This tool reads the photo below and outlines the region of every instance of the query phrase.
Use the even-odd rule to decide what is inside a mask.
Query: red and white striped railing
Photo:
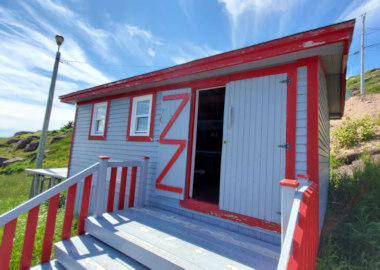
[[[307,181],[299,187],[299,182],[295,180],[284,179],[279,183],[282,187],[282,241],[280,257],[277,270],[282,270],[289,269],[293,270],[298,269],[316,269],[316,264],[319,238],[318,199],[317,184]]]
[[[0,228],[4,226],[3,234],[0,247],[0,265],[2,269],[8,269],[9,267],[18,217],[23,214],[28,212],[23,246],[20,261],[19,269],[28,269],[31,264],[32,256],[35,243],[35,236],[38,222],[40,205],[49,200],[43,243],[42,246],[41,263],[49,261],[51,256],[60,194],[67,189],[65,211],[61,236],[62,241],[69,238],[71,234],[78,183],[84,180],[79,214],[77,235],[84,234],[84,221],[89,213],[90,197],[92,190],[92,186],[95,188],[95,203],[92,215],[97,216],[101,215],[105,211],[110,212],[114,210],[114,203],[115,193],[119,193],[117,210],[124,209],[127,185],[127,173],[129,168],[131,168],[130,188],[128,202],[128,207],[133,207],[135,202],[136,179],[139,169],[139,185],[137,197],[137,206],[142,207],[145,202],[145,192],[147,177],[147,173],[148,157],[144,157],[140,160],[122,161],[109,161],[109,157],[100,156],[99,161],[86,169],[62,182],[4,214],[0,216]],[[116,192],[116,186],[117,168],[121,168],[120,187]],[[97,173],[97,181],[95,185],[92,184],[93,173]],[[109,167],[111,171],[110,176],[110,181],[107,181],[107,171]],[[108,194],[106,194],[107,185],[109,182]]]

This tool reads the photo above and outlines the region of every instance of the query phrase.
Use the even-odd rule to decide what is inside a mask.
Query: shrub
[[[348,148],[354,146],[360,142],[367,141],[371,139],[375,136],[375,124],[367,115],[365,118],[358,120],[352,120],[348,117],[343,121],[341,125],[334,129],[331,133],[332,134],[334,143],[336,147],[341,147]]]

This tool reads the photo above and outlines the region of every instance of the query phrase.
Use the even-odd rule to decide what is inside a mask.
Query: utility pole
[[[361,40],[361,67],[360,84],[360,93],[363,94],[364,94],[364,47],[365,23],[365,19],[366,13],[365,13],[361,15],[362,23]]]
[[[43,159],[44,159],[45,146],[48,129],[52,106],[54,94],[57,75],[60,58],[60,53],[59,49],[64,40],[63,36],[56,35],[55,39],[58,46],[51,81],[48,97],[43,125],[40,137],[39,145],[37,153],[36,162],[35,168],[42,168]],[[30,192],[29,198],[36,196],[38,191],[39,181],[40,175],[39,177],[36,173],[33,178],[32,186]]]

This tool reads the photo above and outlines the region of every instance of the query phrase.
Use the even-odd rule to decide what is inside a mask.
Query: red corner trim
[[[267,221],[251,217],[223,210],[220,209],[218,205],[193,199],[186,200],[180,200],[180,206],[184,208],[207,214],[224,219],[233,221],[238,223],[242,223],[250,226],[257,227],[267,230],[274,231],[280,233],[281,231],[281,225],[277,223]]]
[[[148,142],[152,142],[153,140],[154,120],[155,120],[156,100],[156,91],[152,93],[152,105],[150,122],[149,135],[147,136],[130,136],[131,120],[132,115],[133,99],[139,96],[142,96],[146,94],[144,94],[136,96],[131,96],[130,98],[129,111],[128,120],[127,131],[127,135],[126,137],[127,141]]]
[[[75,114],[74,123],[72,134],[70,150],[69,157],[68,165],[67,178],[69,178],[71,163],[73,147],[74,143],[74,139],[75,133],[77,122],[78,109],[78,105],[76,105],[76,110]]]
[[[110,106],[110,102],[108,99],[107,104],[106,118],[105,121],[104,134],[99,136],[100,135],[91,135],[92,123],[93,120],[94,106],[97,103],[92,103],[91,119],[90,123],[89,134],[88,139],[91,140],[106,140],[107,132],[108,122]]]
[[[156,188],[159,189],[182,194],[183,190],[182,188],[165,185],[161,184],[163,179],[179,157],[186,147],[186,140],[172,139],[166,139],[165,137],[172,126],[186,105],[190,98],[190,93],[184,93],[182,94],[178,94],[163,96],[163,101],[175,100],[182,99],[182,101],[174,114],[171,118],[159,137],[159,144],[179,145],[179,147],[170,160],[156,180]]]
[[[319,238],[319,125],[319,86],[318,57],[311,57],[309,62],[307,66],[307,175],[310,177],[309,180],[315,183],[316,189],[316,218],[315,223],[316,221],[316,229],[315,233],[318,240]]]
[[[299,182],[296,180],[288,179],[284,179],[280,181],[280,185],[283,186],[289,187],[296,188],[299,186]]]

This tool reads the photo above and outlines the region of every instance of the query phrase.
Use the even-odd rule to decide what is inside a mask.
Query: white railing
[[[11,256],[18,216],[28,212],[28,216],[25,228],[25,234],[22,252],[20,262],[20,269],[26,269],[30,267],[32,257],[36,231],[39,215],[40,205],[49,200],[48,210],[42,247],[41,264],[50,260],[56,223],[56,219],[59,202],[59,195],[67,189],[64,219],[61,235],[62,240],[69,238],[71,235],[72,226],[74,215],[75,201],[78,183],[83,182],[83,190],[80,205],[80,211],[78,219],[78,226],[77,235],[84,234],[84,221],[89,212],[90,198],[92,187],[92,176],[97,172],[97,178],[95,186],[95,203],[93,211],[93,216],[100,216],[105,210],[108,212],[113,211],[116,183],[117,168],[122,168],[121,171],[119,197],[117,210],[124,209],[128,168],[131,168],[130,186],[128,200],[128,207],[133,207],[135,202],[135,196],[137,173],[139,168],[139,184],[137,200],[137,206],[142,207],[145,203],[145,191],[146,187],[148,162],[149,158],[144,156],[141,160],[119,161],[109,161],[109,157],[100,156],[99,161],[84,170],[53,187],[0,216],[0,228],[4,226],[3,234],[0,249],[0,264],[4,269],[8,269]],[[111,176],[109,182],[107,180],[107,169],[111,167]],[[107,205],[106,203],[106,186],[109,183]]]
[[[277,269],[279,270],[292,269],[315,269],[316,251],[315,244],[319,239],[315,236],[318,220],[316,208],[317,206],[317,199],[316,184],[308,181],[302,180],[302,185],[296,180],[283,179],[280,183],[282,187],[282,207],[281,234],[282,232],[281,252]]]

